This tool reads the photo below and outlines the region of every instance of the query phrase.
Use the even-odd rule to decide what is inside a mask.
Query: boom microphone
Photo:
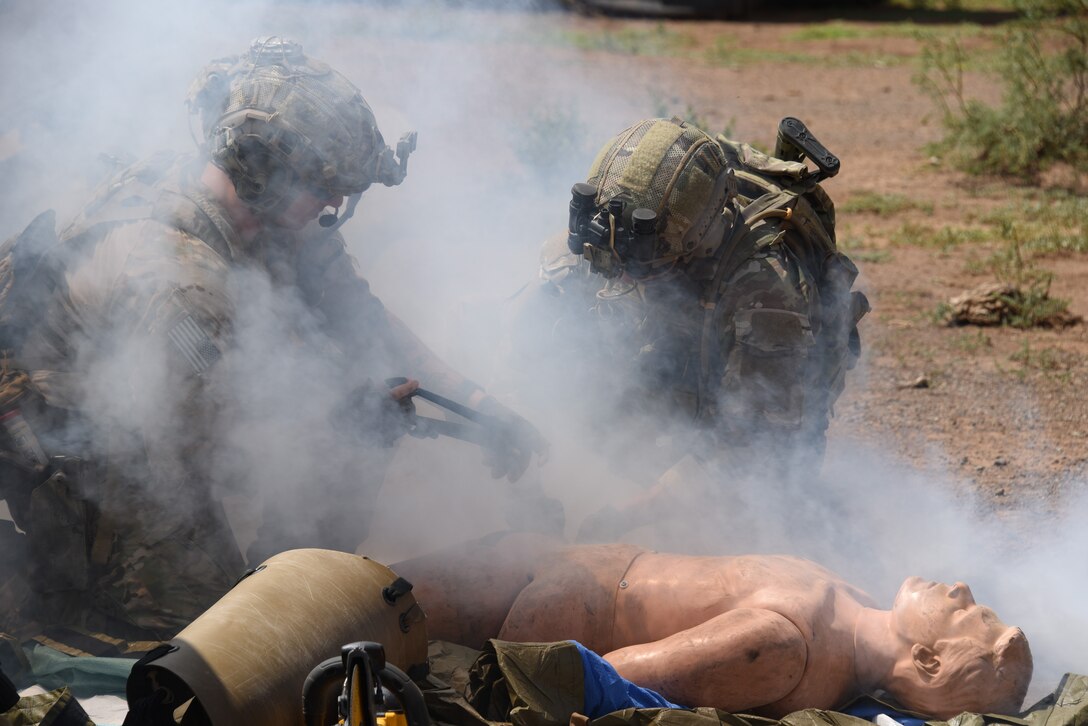
[[[338,217],[337,213],[338,209],[330,205],[325,208],[319,217],[318,220],[319,225],[324,228],[329,228],[336,224]]]

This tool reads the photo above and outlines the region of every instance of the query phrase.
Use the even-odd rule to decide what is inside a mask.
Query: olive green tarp
[[[867,720],[836,711],[806,708],[777,720],[742,714],[733,714],[711,708],[679,709],[625,709],[589,721],[577,713],[584,699],[582,662],[572,643],[522,644],[491,640],[467,670],[464,664],[465,650],[443,644],[432,645],[432,670],[439,679],[467,681],[467,688],[462,694],[451,688],[425,691],[432,717],[438,722],[461,726],[508,723],[518,726],[564,726],[588,722],[589,726],[872,726]],[[980,714],[964,713],[948,721],[927,721],[927,726],[986,726],[990,724],[1007,724],[1011,726],[1088,726],[1088,675],[1066,674],[1052,693],[1020,715]]]
[[[516,726],[568,726],[588,721],[577,713],[584,699],[582,663],[576,648],[570,643],[522,644],[491,640],[482,653],[446,643],[432,643],[430,654],[433,675],[423,689],[430,714],[436,724],[450,726],[494,726],[507,723]],[[812,709],[795,712],[779,720],[741,714],[732,714],[712,708],[678,709],[624,709],[587,722],[588,726],[871,726],[869,721],[836,711]],[[948,721],[929,721],[926,726],[987,726],[995,723],[1016,726],[1088,726],[1088,675],[1067,674],[1052,693],[1018,716],[964,713]],[[26,697],[12,710],[0,715],[0,726],[44,726],[93,725],[66,687],[49,693]],[[83,658],[74,660],[99,661],[103,659]]]

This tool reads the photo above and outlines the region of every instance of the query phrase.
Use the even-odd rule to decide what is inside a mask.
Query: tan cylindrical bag
[[[302,690],[307,674],[322,661],[340,654],[342,645],[358,641],[375,641],[383,644],[388,661],[410,674],[426,672],[427,642],[423,613],[410,592],[400,584],[394,571],[368,558],[336,551],[304,549],[276,554],[242,580],[166,645],[150,654],[134,668],[126,687],[130,709],[158,692],[172,710],[195,696],[181,723],[226,726],[243,723],[259,723],[265,726],[302,726]]]

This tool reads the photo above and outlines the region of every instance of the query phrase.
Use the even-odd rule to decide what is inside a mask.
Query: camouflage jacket
[[[396,325],[355,267],[339,234],[263,234],[248,244],[239,238],[221,207],[207,197],[197,179],[203,165],[165,155],[119,173],[61,235],[51,254],[54,275],[37,292],[35,321],[5,360],[6,403],[29,392],[43,405],[21,407],[47,456],[60,458],[24,483],[5,475],[0,490],[29,539],[36,589],[53,605],[46,618],[55,622],[107,628],[112,621],[138,626],[136,636],[174,631],[216,600],[239,576],[244,564],[219,501],[239,480],[262,487],[277,476],[296,485],[322,483],[372,497],[381,477],[360,487],[360,460],[325,465],[322,436],[278,444],[287,450],[267,464],[245,448],[278,441],[279,428],[241,438],[264,421],[298,419],[293,431],[305,436],[310,420],[287,406],[342,386],[344,393],[398,353]],[[296,500],[337,508],[336,492],[322,498],[296,491]],[[318,399],[310,415],[325,426],[332,401]],[[267,388],[298,389],[297,398],[267,395]],[[362,520],[350,543],[352,548],[364,537]],[[297,470],[277,471],[275,467],[297,461]],[[103,614],[96,621],[85,620],[86,612]],[[234,404],[248,396],[248,411]]]

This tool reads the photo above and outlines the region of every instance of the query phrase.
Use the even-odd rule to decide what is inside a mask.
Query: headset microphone
[[[325,208],[319,217],[318,220],[319,225],[324,228],[329,228],[336,224],[338,220],[338,209],[330,205]]]

